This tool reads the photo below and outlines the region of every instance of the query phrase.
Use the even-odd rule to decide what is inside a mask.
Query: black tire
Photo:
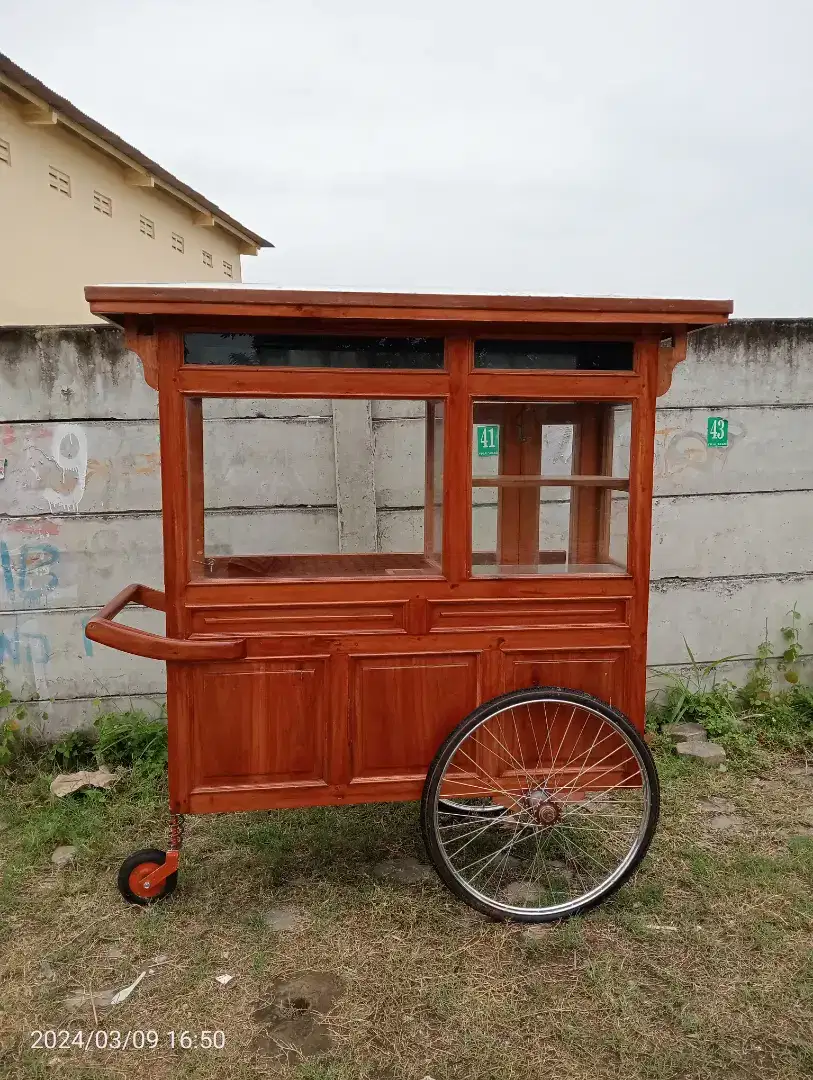
[[[118,872],[117,885],[122,896],[128,903],[140,906],[146,906],[168,897],[175,891],[178,876],[177,871],[168,876],[161,884],[159,890],[149,896],[141,895],[133,890],[131,879],[134,871],[145,864],[163,865],[166,860],[166,852],[159,849],[142,849],[130,855],[122,864]]]
[[[457,896],[474,909],[495,920],[528,923],[558,922],[565,918],[583,914],[608,898],[631,877],[646,854],[657,826],[660,808],[660,791],[656,768],[651,752],[639,732],[625,716],[613,707],[587,693],[556,687],[535,687],[507,693],[482,704],[460,723],[449,735],[439,749],[428,770],[421,803],[421,826],[426,849],[441,880]],[[461,743],[486,721],[513,707],[538,702],[541,698],[551,701],[568,703],[598,715],[628,741],[638,761],[648,796],[642,815],[641,831],[636,839],[636,846],[624,870],[596,895],[592,895],[583,902],[574,902],[572,910],[551,914],[534,910],[506,910],[465,885],[451,868],[438,833],[437,811],[448,813],[455,803],[437,796],[445,771]]]

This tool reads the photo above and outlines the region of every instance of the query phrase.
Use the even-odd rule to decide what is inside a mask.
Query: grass
[[[397,855],[423,856],[413,804],[189,818],[178,892],[168,903],[145,910],[125,906],[115,889],[116,866],[134,848],[165,843],[166,795],[161,781],[129,773],[115,790],[53,799],[48,776],[35,762],[21,768],[0,791],[0,1073],[11,1078],[192,1078],[226,1080],[274,1076],[303,1080],[502,1080],[703,1079],[713,1076],[807,1078],[813,1070],[813,839],[794,838],[813,803],[813,791],[790,774],[781,751],[763,751],[758,775],[747,755],[725,773],[700,768],[663,750],[658,755],[664,790],[663,822],[650,854],[633,882],[591,916],[552,928],[530,940],[518,927],[487,922],[451,897],[438,882],[409,886],[379,883],[370,872],[375,861]],[[347,988],[328,1018],[335,1045],[326,1057],[281,1064],[254,1054],[252,1010],[276,980],[300,970],[330,971],[343,976]],[[225,1050],[38,1051],[30,1049],[29,1031],[49,1029],[93,1029],[224,1030]],[[104,1011],[64,1006],[71,992],[125,987],[160,953],[167,957],[123,1005]],[[714,833],[696,800],[713,794],[732,800],[746,823],[741,835]],[[299,928],[273,933],[262,918],[268,908],[291,904],[303,913]],[[59,871],[49,863],[54,846],[69,843],[79,849],[75,866]],[[237,976],[225,989],[214,980],[222,972]],[[124,960],[107,956],[111,945],[123,950]]]

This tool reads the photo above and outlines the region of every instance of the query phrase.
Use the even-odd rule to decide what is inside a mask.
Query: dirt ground
[[[124,780],[114,790],[53,799],[44,773],[5,783],[0,793],[0,1076],[11,1078],[298,1078],[302,1080],[567,1080],[777,1077],[792,1080],[813,1075],[813,780],[779,759],[759,776],[734,768],[721,772],[660,755],[664,807],[658,837],[635,879],[590,916],[538,931],[486,921],[453,898],[431,874],[407,874],[408,881],[378,880],[372,868],[382,860],[409,857],[424,861],[416,806],[408,804],[189,819],[178,890],[171,900],[145,910],[124,905],[114,885],[119,861],[136,848],[166,845],[165,794]],[[73,845],[77,856],[61,870],[50,862],[58,845]],[[146,970],[146,974],[121,1005],[106,1002]]]

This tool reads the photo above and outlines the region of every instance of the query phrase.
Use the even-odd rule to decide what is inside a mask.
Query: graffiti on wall
[[[13,549],[9,547],[6,541],[0,541],[0,571],[5,592],[9,599],[26,602],[56,589],[59,584],[57,569],[59,558],[59,550],[51,543],[27,543],[18,548]]]
[[[42,497],[47,504],[50,513],[69,511],[77,512],[85,490],[88,468],[88,449],[86,433],[82,427],[76,424],[65,423],[54,426],[49,458],[62,470],[62,490],[58,491],[49,486],[43,490]],[[68,476],[75,478],[75,483],[67,484]]]
[[[730,452],[742,442],[746,435],[746,428],[740,423],[732,423],[729,428],[729,440],[726,448],[708,448],[706,430],[694,430],[684,427],[659,427],[655,433],[655,478],[671,479],[686,474],[715,472],[724,468]]]
[[[46,669],[52,657],[50,642],[47,636],[41,632],[37,619],[28,619],[18,623],[16,619],[6,630],[0,630],[0,665],[10,664],[14,669],[23,668],[33,684],[37,694],[42,699],[49,697],[49,690]]]

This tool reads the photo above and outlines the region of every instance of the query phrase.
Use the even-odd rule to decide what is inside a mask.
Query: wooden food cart
[[[165,589],[130,585],[87,623],[87,637],[117,649],[166,661],[171,826],[169,851],[138,851],[121,866],[118,886],[129,901],[143,904],[173,892],[177,876],[182,814],[420,799],[425,847],[442,880],[467,903],[494,918],[544,922],[584,911],[616,890],[642,860],[658,820],[658,780],[643,732],[655,408],[685,350],[687,330],[727,320],[730,302],[708,301],[396,294],[184,286],[95,286],[85,290],[92,311],[122,326],[159,398]],[[166,612],[166,638],[113,621],[128,602]]]

